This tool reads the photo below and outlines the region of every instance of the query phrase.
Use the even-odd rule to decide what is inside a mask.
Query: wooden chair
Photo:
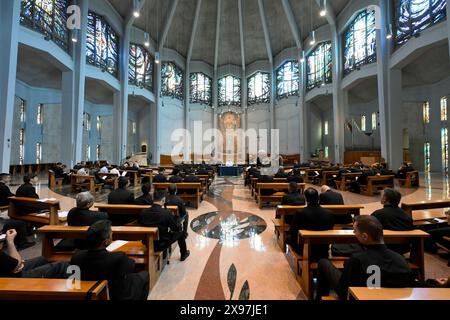
[[[80,289],[72,288],[68,287],[66,279],[53,279],[31,278],[0,278],[0,300],[109,300],[109,296],[107,282],[106,280],[100,281],[80,281]]]
[[[27,222],[43,224],[57,225],[66,221],[66,218],[59,218],[58,214],[58,210],[60,210],[60,205],[59,201],[55,200],[50,200],[44,201],[37,199],[33,198],[13,197],[9,197],[9,201],[8,214],[10,218]],[[19,213],[20,206],[24,206],[36,209],[36,212],[30,213],[23,215]],[[48,214],[42,214],[41,211],[48,211]]]
[[[257,191],[256,196],[257,194],[257,199],[260,210],[263,206],[263,204],[268,202],[275,203],[281,203],[283,196],[287,194],[289,187],[289,183],[257,183],[256,187]],[[298,183],[298,193],[303,194],[306,184],[304,183]],[[272,190],[277,191],[270,195],[265,195],[260,192],[263,190]]]
[[[420,186],[419,179],[419,172],[417,171],[409,171],[411,172],[406,172],[406,177],[405,179],[397,178],[398,181],[400,185],[406,188],[418,187]]]
[[[377,176],[368,176],[367,179],[367,185],[361,185],[361,194],[363,194],[367,196],[373,196],[374,193],[380,189],[389,188],[393,188],[394,186],[394,180],[395,176],[393,175],[379,175],[381,176],[375,175]],[[375,185],[374,182],[378,182]]]
[[[167,258],[163,260],[163,252],[155,252],[154,247],[154,241],[159,239],[158,232],[158,228],[139,227],[131,226],[122,226],[120,227],[112,226],[112,235],[114,240],[125,240],[129,242],[123,246],[116,249],[116,251],[125,252],[130,258],[134,260],[138,269],[144,269],[148,271],[150,276],[150,289],[154,287],[161,273],[164,266],[167,262]],[[86,239],[88,227],[52,226],[45,226],[38,229],[39,233],[43,234],[42,247],[42,255],[47,258],[50,262],[61,261],[70,261],[74,251],[58,251],[55,247],[55,240],[60,239]],[[145,241],[145,246],[141,241]]]
[[[48,185],[50,190],[52,190],[61,189],[63,184],[63,178],[56,178],[55,173],[53,170],[49,170],[48,173]]]

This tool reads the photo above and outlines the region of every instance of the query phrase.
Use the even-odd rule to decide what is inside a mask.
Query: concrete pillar
[[[77,43],[73,44],[73,50],[74,70],[62,71],[62,103],[61,122],[64,126],[61,135],[61,160],[68,168],[72,168],[74,164],[82,160],[83,120],[83,116],[85,97],[85,77],[86,55],[86,46],[87,20],[89,0],[81,0],[79,4],[81,11],[81,29],[79,33],[79,38]]]
[[[299,71],[300,83],[298,103],[299,113],[299,123],[300,121],[299,130],[299,144],[300,162],[308,161],[309,157],[309,151],[308,134],[309,130],[308,125],[308,110],[307,106],[305,102],[306,88],[306,60],[302,63],[299,58]]]
[[[272,159],[272,150],[271,131],[272,129],[276,129],[275,111],[275,107],[276,95],[272,94],[270,98],[269,111],[269,125],[267,139],[268,139],[267,144],[267,148],[268,150],[266,152],[270,153]],[[273,63],[271,63],[270,68],[271,72],[270,73],[272,88],[276,88],[276,78]],[[274,90],[272,90],[273,94]],[[276,160],[278,161],[278,157]]]
[[[185,73],[184,94],[185,94],[184,103],[183,114],[184,112],[183,128],[186,130],[190,130],[189,110],[190,110],[189,106],[190,102],[190,69],[189,62],[186,62]],[[188,148],[187,149],[188,143],[188,135],[185,135],[184,140],[184,154]],[[193,144],[193,141],[189,142]]]
[[[156,165],[160,163],[160,150],[161,152],[160,139],[161,139],[160,134],[161,130],[160,129],[161,125],[160,123],[161,119],[160,118],[162,101],[161,92],[161,66],[162,62],[155,64],[156,79],[155,86],[155,93],[156,100],[154,116],[155,122],[154,121],[155,129],[155,141],[153,155],[153,161]]]
[[[446,4],[447,18],[447,22],[446,22],[448,33],[448,38],[450,38],[450,22],[448,21],[448,17],[450,17],[450,0],[446,0]],[[449,55],[450,53],[450,41],[448,41],[449,51]]]
[[[0,42],[2,46],[2,50],[0,50],[0,112],[1,116],[0,121],[0,168],[1,172],[9,172],[11,152],[11,141],[13,117],[15,94],[18,44],[18,36],[20,9],[21,2],[13,0],[0,1]]]

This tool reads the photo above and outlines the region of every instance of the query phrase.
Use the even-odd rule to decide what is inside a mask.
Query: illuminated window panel
[[[344,33],[344,75],[347,75],[361,66],[372,63],[376,61],[376,44],[375,11],[362,10],[354,19]]]
[[[331,42],[320,43],[308,56],[307,59],[307,90],[310,90],[314,88],[322,85],[327,84],[332,82],[332,57]]]
[[[89,144],[86,144],[85,147],[85,161],[90,161],[90,153],[91,149]]]
[[[277,71],[277,98],[290,97],[288,96],[298,95],[299,91],[300,82],[299,71],[299,65],[297,61],[286,61]]]
[[[375,111],[373,114],[372,112],[372,117],[371,121],[372,123],[372,130],[376,130],[377,128],[377,114]]]
[[[411,37],[415,36],[422,31],[427,28],[446,19],[446,0],[395,0],[395,42],[397,46],[400,46],[407,42]]]
[[[176,99],[183,100],[184,94],[183,89],[184,91],[184,85],[183,83],[184,79],[184,75],[182,70],[175,63],[171,62],[166,62],[162,64],[162,77],[161,79],[162,83],[161,92],[163,96],[169,96]]]
[[[137,130],[137,126],[136,122],[132,122],[132,133],[135,134],[136,134]]]
[[[20,116],[20,122],[23,123],[25,122],[26,116],[26,111],[25,100],[21,99],[20,100],[20,104],[19,108]]]
[[[22,0],[21,5],[20,22],[22,25],[34,30],[45,35],[49,39],[54,42],[67,52],[69,49],[68,41],[67,14],[67,6],[69,5],[69,1],[65,0]]]
[[[212,79],[201,72],[195,73],[190,73],[190,103],[196,103],[205,104],[211,107],[212,103]]]
[[[262,103],[270,103],[270,89],[271,91],[270,78],[269,73],[257,72],[252,76],[248,78],[248,88],[247,92],[248,96],[248,104],[250,105]]]
[[[39,164],[41,163],[42,159],[42,145],[41,143],[37,143],[36,146],[36,163]]]
[[[324,124],[324,135],[328,135],[329,133],[329,125],[328,121],[325,121]]]
[[[38,125],[42,125],[43,123],[43,104],[39,104],[37,108],[37,118],[36,120]]]
[[[327,146],[325,146],[324,151],[324,155],[327,160],[329,157],[329,147]]]
[[[148,51],[141,45],[132,43],[130,44],[129,61],[129,69],[128,73],[129,77],[129,84],[137,86],[143,88],[145,88],[151,91],[153,90],[153,81],[154,59]]]
[[[442,156],[442,160],[443,170],[445,174],[448,174],[449,160],[448,140],[448,128],[442,128],[441,131],[441,140]]]
[[[430,106],[429,102],[424,102],[423,107],[423,122],[426,124],[430,123]]]
[[[428,142],[427,141],[424,145],[424,154],[425,168],[425,172],[430,172],[431,168],[431,164],[430,147],[430,143]]]
[[[25,134],[25,129],[21,128],[23,129],[19,129],[19,163],[20,165],[24,164],[24,152]]]
[[[87,36],[86,43],[86,52],[87,62],[92,65],[96,66],[116,77],[118,77],[119,38],[118,35],[103,17],[92,12],[88,12]]]
[[[361,116],[361,131],[366,131],[366,116],[362,115],[364,116]]]
[[[446,97],[442,97],[441,100],[440,107],[441,121],[447,121],[448,117],[447,112],[448,112],[448,108],[447,104],[448,98]]]
[[[96,148],[96,161],[99,161],[100,159],[101,146],[99,145],[97,145]]]
[[[96,123],[97,131],[100,132],[101,130],[101,125],[102,127],[101,121],[101,117],[99,116],[98,115],[96,119]]]
[[[232,75],[228,75],[218,80],[218,102],[219,106],[226,106],[228,105],[241,106],[241,79]]]

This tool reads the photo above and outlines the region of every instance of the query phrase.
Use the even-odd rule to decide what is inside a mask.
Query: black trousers
[[[183,256],[187,251],[187,247],[185,239],[185,233],[184,231],[181,231],[177,232],[172,232],[170,241],[156,241],[155,244],[155,250],[158,251],[164,251],[168,248],[175,242],[177,241],[179,246],[181,255]]]
[[[450,237],[450,227],[446,227],[444,228],[440,228],[428,231],[428,232],[431,236],[427,247],[432,249],[428,251],[437,252],[437,248],[436,243],[438,243],[450,250],[450,242],[443,239],[445,237]]]
[[[326,259],[320,259],[318,265],[317,288],[316,300],[320,300],[322,296],[329,296],[330,290],[336,290],[340,279],[342,274],[343,273],[333,265],[330,260]]]
[[[62,279],[66,279],[69,275],[67,272],[67,268],[69,267],[69,263],[65,262],[61,262],[49,263],[46,258],[41,256],[36,258],[25,261],[24,267],[22,271],[22,278],[45,278]]]
[[[3,227],[3,232],[5,232],[9,230],[14,229],[16,230],[17,234],[16,238],[14,240],[15,245],[19,248],[27,242],[27,237],[26,239],[27,233],[27,226],[25,222],[24,221],[16,220],[11,219],[7,221]]]
[[[183,221],[182,225],[183,229],[183,233],[184,232],[186,236],[188,232],[189,220],[189,216],[186,212],[186,215],[182,217]]]

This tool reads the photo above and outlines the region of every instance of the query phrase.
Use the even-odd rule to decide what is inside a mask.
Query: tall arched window
[[[218,82],[218,102],[219,106],[230,105],[241,106],[241,79],[231,75],[221,77]]]
[[[372,63],[376,61],[376,40],[375,17],[375,12],[373,11],[363,10],[356,16],[344,33],[344,75],[346,75],[363,65]]]
[[[307,90],[310,90],[317,86],[324,84],[331,83],[332,79],[332,57],[331,42],[325,42],[318,45],[310,54],[307,58]]]
[[[184,95],[183,90],[184,87],[183,82],[184,77],[183,72],[175,63],[171,62],[166,62],[162,64],[162,79],[161,77],[162,84],[161,91],[163,96],[168,96],[182,100]]]
[[[248,91],[247,89],[248,96],[248,101],[247,101],[249,105],[260,103],[270,103],[270,89],[271,87],[270,82],[270,78],[269,73],[258,72],[248,78]]]
[[[57,44],[66,51],[68,50],[67,10],[68,2],[67,0],[22,0],[21,5],[20,23],[27,27],[43,34]]]
[[[299,74],[299,65],[297,61],[286,61],[277,71],[277,98],[292,96],[293,95],[297,95],[299,90],[300,83]]]
[[[212,104],[212,82],[211,78],[200,72],[190,73],[190,103],[196,103],[205,104],[211,106]]]
[[[87,36],[86,51],[87,61],[88,63],[98,67],[116,77],[118,76],[119,36],[116,33],[103,17],[92,12],[88,12]]]
[[[151,91],[153,90],[153,77],[154,59],[146,49],[141,45],[132,43],[130,44],[129,71],[128,73],[129,77],[129,83],[140,87],[144,87]]]
[[[395,5],[395,31],[396,45],[401,45],[407,42],[409,38],[416,35],[421,31],[436,23],[440,22],[446,19],[446,0],[396,0]]]

